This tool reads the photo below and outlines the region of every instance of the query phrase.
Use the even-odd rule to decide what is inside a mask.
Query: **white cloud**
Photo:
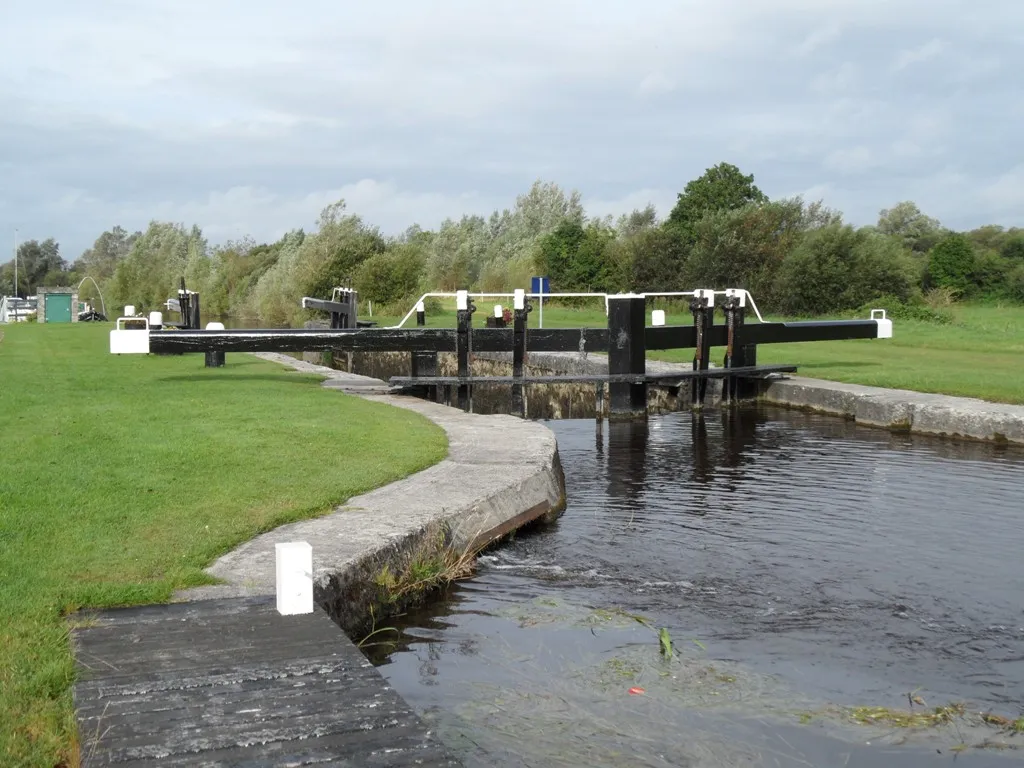
[[[655,71],[646,75],[640,82],[638,88],[640,95],[645,96],[653,96],[670,93],[675,89],[675,83],[661,71]]]
[[[836,40],[840,35],[842,30],[839,24],[832,23],[816,29],[806,36],[793,50],[794,55],[801,57],[805,57],[813,53],[822,47]]]
[[[829,152],[823,160],[823,165],[826,169],[844,174],[854,174],[866,172],[876,164],[876,159],[872,150],[865,146],[854,147],[837,149]]]
[[[933,39],[916,48],[910,49],[906,49],[900,52],[893,66],[894,71],[899,71],[916,64],[925,62],[938,56],[947,48],[947,44],[943,40],[937,39]]]

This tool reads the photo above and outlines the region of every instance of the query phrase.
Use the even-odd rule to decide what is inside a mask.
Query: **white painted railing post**
[[[275,543],[276,561],[276,587],[277,609],[280,614],[285,615],[305,614],[313,612],[312,547],[306,542]]]

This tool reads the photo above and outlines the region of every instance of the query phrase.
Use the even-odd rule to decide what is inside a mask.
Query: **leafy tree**
[[[1013,300],[1024,303],[1024,264],[1019,264],[1011,269],[1007,275],[1006,284],[1006,295]]]
[[[1004,293],[1006,286],[1006,279],[1013,266],[1012,262],[995,251],[987,249],[980,249],[975,251],[973,266],[970,275],[970,281],[972,285],[972,291],[988,296],[997,296]]]
[[[355,285],[360,295],[360,299],[366,299],[379,304],[387,305],[409,297],[416,293],[424,273],[425,265],[425,256],[422,248],[415,244],[399,243],[384,251],[371,256],[362,263],[356,276]]]
[[[735,165],[721,163],[710,168],[700,177],[689,182],[679,195],[676,203],[668,218],[668,225],[678,228],[687,242],[693,242],[696,224],[709,213],[738,209],[748,205],[765,203],[769,199],[754,183],[754,175],[744,175]]]
[[[633,290],[644,291],[674,291],[686,289],[681,280],[686,256],[686,244],[679,231],[673,228],[646,229],[625,241],[625,258],[605,258],[609,267],[616,263],[620,275],[624,267],[631,267],[630,283],[628,287]]]
[[[95,241],[92,247],[86,250],[73,265],[76,271],[84,276],[89,274],[94,280],[101,281],[110,279],[120,261],[127,257],[135,240],[141,236],[141,231],[130,234],[125,229],[118,225],[109,230],[102,233]]]
[[[929,251],[928,280],[930,286],[951,288],[964,296],[971,292],[971,278],[975,263],[974,249],[966,236],[960,233],[952,233],[944,238]]]
[[[850,225],[833,223],[807,233],[782,264],[775,284],[776,302],[782,311],[797,314],[818,314],[856,308],[880,296],[888,295],[906,302],[915,292],[915,267],[907,252],[892,238],[866,228],[857,231]]]
[[[913,201],[902,201],[890,208],[881,210],[877,226],[879,232],[897,239],[905,248],[922,253],[926,252],[938,242],[945,233],[939,221],[923,214]]]
[[[17,250],[17,293],[22,296],[34,295],[39,287],[62,285],[68,280],[68,266],[60,254],[59,244],[52,237],[41,242],[33,239],[20,243]],[[14,288],[14,267],[13,260],[5,269],[0,293],[6,293]]]
[[[687,259],[684,272],[687,283],[692,287],[709,287],[713,288],[736,287],[749,289],[757,298],[769,300],[777,271],[788,253],[793,249],[814,216],[820,215],[817,209],[808,215],[800,197],[761,204],[750,204],[741,208],[708,212],[695,226],[693,246]]]
[[[1020,230],[1011,230],[1008,234],[1001,246],[1000,253],[1005,259],[1024,263],[1024,231]]]
[[[654,228],[658,225],[657,211],[653,204],[650,204],[643,209],[634,209],[631,213],[620,216],[614,227],[620,237],[632,237],[642,231]]]
[[[536,264],[539,272],[549,277],[556,288],[562,291],[571,290],[576,287],[575,274],[577,270],[575,262],[585,235],[584,227],[578,221],[564,220],[554,230],[540,239]]]

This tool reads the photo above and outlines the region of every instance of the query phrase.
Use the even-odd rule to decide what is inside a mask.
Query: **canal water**
[[[566,476],[568,507],[559,522],[524,534],[481,557],[479,572],[425,609],[388,623],[395,629],[376,633],[367,650],[391,683],[472,766],[894,766],[1019,764],[1024,756],[1024,735],[976,716],[985,711],[1013,720],[1024,713],[1024,451],[891,434],[835,419],[769,408],[726,415],[678,413],[652,416],[647,423],[605,424],[599,433],[593,420],[552,421]]]

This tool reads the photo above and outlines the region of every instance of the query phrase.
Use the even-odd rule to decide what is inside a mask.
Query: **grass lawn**
[[[1024,306],[960,305],[953,308],[957,319],[950,325],[896,319],[893,339],[879,339],[761,345],[758,350],[759,364],[790,363],[799,365],[798,375],[868,385],[979,398],[997,402],[1024,404]],[[545,305],[544,327],[606,327],[607,322],[600,299],[593,299],[593,306],[577,309]],[[428,315],[427,327],[455,327],[455,312],[453,304],[441,313]],[[692,350],[651,351],[649,358],[673,362],[692,361]],[[691,324],[693,319],[681,304],[666,307],[668,324]],[[495,301],[476,300],[478,310],[474,315],[474,326],[482,326]],[[531,327],[537,327],[539,314],[536,299],[529,320]],[[401,318],[373,317],[382,326],[397,323]],[[724,349],[713,350],[713,361],[722,363]],[[414,317],[403,327],[416,327]],[[719,313],[716,322],[724,322]],[[766,319],[783,320],[780,316]]]
[[[352,496],[427,467],[447,455],[445,432],[417,414],[320,389],[318,377],[298,374],[248,355],[228,353],[226,368],[205,370],[202,355],[114,357],[108,353],[108,324],[42,325],[0,325],[0,440],[4,449],[0,482],[0,764],[6,766],[75,764],[77,747],[71,692],[73,665],[64,613],[79,606],[108,606],[166,601],[175,589],[210,582],[202,569],[219,555],[259,533],[287,522],[320,514]]]

